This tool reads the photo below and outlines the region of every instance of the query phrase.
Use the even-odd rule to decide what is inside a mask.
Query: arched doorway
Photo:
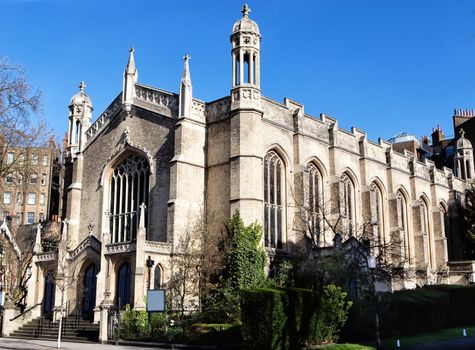
[[[55,284],[52,272],[48,272],[45,277],[44,289],[43,308],[43,314],[46,316],[52,316],[52,312],[54,307],[55,285]]]
[[[121,265],[118,271],[117,286],[117,304],[119,309],[124,309],[125,305],[130,304],[130,263],[126,262]]]
[[[85,271],[83,284],[84,288],[83,297],[83,306],[82,311],[84,319],[91,319],[95,305],[96,297],[96,279],[97,269],[95,264],[90,264]]]

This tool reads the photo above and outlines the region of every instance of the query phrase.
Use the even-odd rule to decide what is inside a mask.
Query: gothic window
[[[398,226],[399,230],[403,231],[404,247],[404,256],[407,260],[410,256],[409,245],[409,234],[408,229],[409,227],[407,222],[408,218],[407,203],[406,199],[402,193],[398,191],[396,196],[397,200],[397,218]]]
[[[308,173],[307,185],[308,191],[307,197],[308,203],[308,227],[310,231],[314,234],[320,233],[320,225],[322,198],[322,178],[320,173],[317,168],[314,164],[310,163],[307,167]]]
[[[466,173],[466,178],[469,179],[472,177],[471,170],[470,161],[468,160],[467,159],[465,163]]]
[[[347,220],[348,226],[349,234],[352,234],[353,229],[355,225],[355,210],[354,203],[355,205],[354,194],[354,185],[350,178],[346,174],[342,174],[340,181],[340,203],[339,201],[340,208],[340,212],[342,217]]]
[[[428,206],[425,201],[421,197],[420,202],[420,222],[421,232],[424,236],[424,242],[425,248],[423,249],[427,252],[427,256],[425,253],[425,262],[431,266],[432,266],[432,241],[429,224],[429,215]]]
[[[374,229],[374,235],[378,246],[384,241],[383,237],[384,223],[383,213],[382,198],[382,193],[379,187],[373,182],[370,187],[370,195],[371,217],[371,223]]]
[[[282,239],[284,208],[283,202],[284,192],[284,187],[285,179],[283,162],[279,156],[273,151],[267,153],[264,159],[264,235],[265,247],[282,249]]]
[[[31,174],[30,175],[30,184],[36,184],[37,182],[37,174],[33,173]]]
[[[138,155],[130,155],[119,163],[115,168],[112,175],[110,185],[110,228],[112,243],[134,241],[138,229],[140,208],[141,202],[148,206],[149,176],[149,166],[148,162],[145,158]],[[144,221],[147,225],[147,214]]]

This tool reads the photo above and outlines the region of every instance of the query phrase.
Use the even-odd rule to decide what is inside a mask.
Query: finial
[[[81,81],[79,87],[80,91],[83,92],[84,92],[84,90],[86,87],[86,85],[84,81]]]
[[[248,5],[247,3],[245,4],[244,4],[241,11],[243,15],[243,17],[246,17],[247,19],[249,12],[250,14],[251,10]]]
[[[190,56],[187,54],[185,54],[185,56],[183,58],[184,61],[186,62],[190,60],[191,60],[191,56]]]
[[[135,51],[133,46],[132,45],[129,49],[129,53],[133,53]]]
[[[464,135],[465,133],[463,129],[464,128],[460,128],[459,133],[461,138],[464,138]]]

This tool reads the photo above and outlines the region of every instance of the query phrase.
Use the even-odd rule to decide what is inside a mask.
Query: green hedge
[[[398,291],[393,293],[385,293],[380,296],[378,305],[380,320],[380,328],[382,337],[389,337],[401,335],[410,335],[425,332],[436,331],[444,328],[473,325],[475,324],[475,286],[441,285],[427,286],[411,290]],[[355,303],[342,336],[343,340],[350,341],[368,339],[374,336],[374,298],[370,297]]]
[[[338,340],[339,331],[346,320],[348,309],[352,304],[346,300],[346,293],[342,292],[340,288],[332,286],[325,286],[322,295],[317,296],[310,290],[294,288],[284,289],[275,289],[271,288],[243,290],[241,299],[243,347],[247,349],[294,349],[304,344],[313,343],[319,343]]]
[[[244,348],[249,349],[284,349],[287,345],[286,341],[288,337],[283,337],[285,328],[287,321],[285,311],[287,300],[285,291],[274,289],[251,289],[242,291],[241,304],[242,336]]]

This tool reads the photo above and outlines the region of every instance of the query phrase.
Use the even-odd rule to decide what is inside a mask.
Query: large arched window
[[[115,168],[112,175],[110,185],[110,228],[112,243],[133,241],[136,237],[139,223],[139,210],[141,203],[148,205],[149,179],[149,163],[145,158],[138,155],[133,154],[122,160]],[[147,215],[145,218],[145,225],[147,222]]]
[[[429,216],[428,205],[422,197],[419,201],[420,205],[420,224],[421,232],[425,237],[424,241],[426,254],[425,255],[425,262],[432,268],[432,251],[433,247],[432,240],[429,223]]]
[[[397,215],[398,229],[402,232],[404,252],[402,254],[405,259],[409,259],[411,254],[410,250],[409,239],[409,234],[408,215],[407,202],[406,198],[402,192],[398,190],[396,197],[397,211]]]
[[[267,153],[264,159],[264,233],[265,247],[282,249],[283,224],[284,208],[284,187],[285,179],[283,162],[279,156],[273,151]]]
[[[322,213],[322,199],[323,195],[322,190],[322,178],[321,174],[317,168],[313,163],[307,164],[307,171],[308,175],[307,182],[307,187],[308,191],[307,196],[308,218],[307,227],[312,235],[320,235],[320,220]]]
[[[342,218],[346,220],[348,227],[348,234],[352,235],[355,225],[355,194],[354,185],[352,181],[345,172],[341,177],[340,182],[340,203],[339,201],[340,209],[340,213]]]
[[[447,207],[445,203],[444,202],[440,202],[439,207],[441,218],[441,237],[447,237],[449,234],[449,229],[450,231],[449,224],[449,219]]]
[[[370,186],[370,205],[371,219],[371,223],[373,227],[373,233],[375,241],[377,247],[381,247],[384,243],[384,218],[382,197],[382,193],[379,187],[373,182]]]

